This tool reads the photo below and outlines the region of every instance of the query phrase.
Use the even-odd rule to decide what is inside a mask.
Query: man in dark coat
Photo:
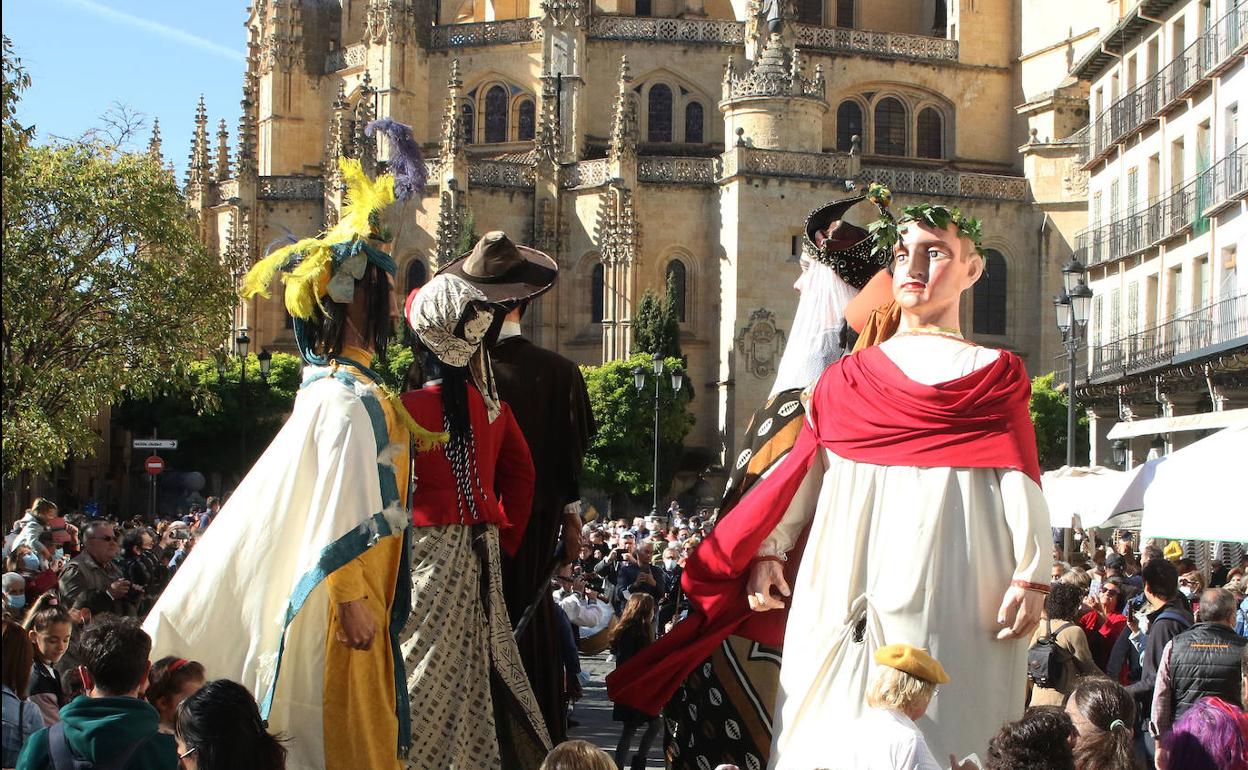
[[[526,284],[533,292],[520,302],[498,302],[507,312],[497,339],[490,352],[499,396],[509,405],[531,450],[536,476],[532,513],[516,556],[502,561],[503,590],[513,627],[535,601],[536,609],[517,641],[522,660],[553,742],[566,740],[565,682],[560,649],[560,627],[549,585],[556,562],[556,548],[562,542],[561,564],[568,564],[580,555],[581,531],[579,478],[582,459],[595,428],[585,385],[577,365],[554,352],[540,348],[522,336],[519,322],[529,302],[552,286],[558,270],[553,260],[541,252],[513,244],[501,230],[487,233],[470,254],[444,268],[470,281],[488,297],[499,284]]]

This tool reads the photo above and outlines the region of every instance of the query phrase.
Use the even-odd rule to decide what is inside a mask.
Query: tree
[[[30,133],[13,120],[16,103],[28,80],[4,41],[3,356],[3,465],[6,478],[28,471],[43,472],[73,456],[90,456],[99,438],[90,426],[101,410],[125,396],[142,399],[160,393],[165,382],[186,372],[201,352],[227,336],[233,302],[227,272],[199,241],[197,227],[172,176],[147,154],[127,154],[97,139],[36,146],[28,143]]]
[[[246,400],[244,405],[240,382],[241,362],[237,357],[228,358],[224,373],[219,375],[216,361],[211,358],[193,361],[180,379],[168,384],[163,394],[143,399],[128,399],[117,408],[116,418],[119,424],[139,436],[159,435],[179,439],[178,449],[169,458],[172,469],[241,477],[270,444],[290,413],[301,382],[302,362],[296,355],[273,353],[267,383],[261,377],[258,357],[253,353],[247,357]],[[246,453],[242,447],[244,429],[246,433]]]
[[[653,376],[649,354],[639,352],[628,359],[608,362],[600,366],[582,368],[597,430],[584,459],[583,469],[586,484],[612,495],[649,493],[652,489],[653,463]],[[660,491],[669,488],[681,454],[684,439],[694,424],[694,416],[688,411],[689,392],[686,387],[673,397],[669,376],[660,377]],[[639,366],[647,369],[646,385],[640,392],[634,385],[633,368]],[[664,361],[668,371],[683,366],[679,358],[669,357]]]
[[[1033,378],[1030,411],[1035,430],[1040,466],[1044,471],[1061,467],[1066,464],[1068,391],[1054,389],[1054,373]],[[1086,414],[1076,409],[1076,464],[1088,459],[1089,439],[1088,430],[1089,422]]]
[[[476,227],[475,216],[471,209],[465,209],[460,216],[459,234],[454,259],[471,251],[481,236],[477,232]]]
[[[669,281],[663,300],[648,291],[644,294],[638,306],[637,316],[634,323],[634,350],[659,354],[665,357],[683,358],[679,340],[679,324],[676,312],[672,281]]]

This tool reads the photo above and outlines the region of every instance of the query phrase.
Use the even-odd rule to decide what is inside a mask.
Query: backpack
[[[130,744],[109,761],[99,762],[78,757],[69,744],[65,732],[65,722],[59,722],[48,729],[49,747],[53,770],[125,770],[136,752],[153,738],[156,733],[152,733]]]
[[[1069,622],[1063,623],[1056,631],[1052,631],[1051,620],[1046,620],[1046,634],[1038,638],[1028,651],[1027,658],[1027,676],[1036,686],[1050,688],[1055,687],[1062,677],[1064,667],[1071,654],[1056,642],[1056,635],[1073,624]]]

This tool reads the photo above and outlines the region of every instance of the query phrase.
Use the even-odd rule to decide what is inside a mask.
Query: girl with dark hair
[[[550,747],[549,737],[519,657],[501,590],[500,551],[513,557],[524,535],[533,495],[534,473],[530,452],[509,407],[498,398],[484,341],[495,317],[480,291],[457,276],[442,274],[409,296],[405,315],[416,336],[427,377],[435,367],[440,378],[426,379],[425,388],[402,395],[403,406],[423,429],[445,430],[449,440],[439,449],[416,456],[413,469],[417,481],[411,505],[412,529],[411,611],[400,635],[400,648],[407,665],[411,721],[410,767],[494,767],[537,768]]]
[[[244,686],[228,680],[216,680],[206,684],[177,707],[175,735],[179,759],[186,770],[235,770],[240,767],[255,770],[283,770],[286,765],[286,750],[279,739],[270,734],[260,716],[256,702]]]
[[[1133,728],[1135,716],[1134,700],[1121,685],[1106,678],[1095,677],[1082,680],[1067,701],[1065,710],[1079,734],[1074,751],[1076,770],[1137,770],[1141,767],[1133,751]]]
[[[0,648],[0,683],[2,687],[3,710],[2,753],[3,768],[15,767],[23,745],[31,735],[43,729],[45,725],[38,707],[28,701],[28,686],[34,659],[33,648],[24,629],[16,623],[4,620]]]
[[[1059,582],[1051,585],[1050,593],[1046,596],[1042,619],[1032,636],[1030,645],[1034,646],[1042,638],[1049,637],[1056,646],[1052,654],[1061,657],[1061,673],[1059,679],[1044,686],[1032,681],[1030,706],[1062,705],[1073,690],[1081,677],[1100,673],[1088,645],[1086,633],[1077,621],[1083,592],[1075,585]]]
[[[1057,706],[1040,706],[1027,709],[1021,718],[1003,726],[998,734],[989,742],[985,770],[1075,770],[1072,748],[1077,734],[1069,716]]]
[[[149,673],[148,685],[144,697],[159,712],[161,732],[174,733],[177,708],[181,702],[192,695],[204,686],[206,678],[203,664],[175,656],[167,656],[155,661]]]
[[[619,623],[612,632],[610,644],[617,668],[654,641],[654,625],[655,603],[653,597],[644,593],[635,593],[630,596],[623,609]],[[616,763],[620,768],[629,767],[633,770],[644,770],[647,764],[647,755],[661,728],[661,719],[622,704],[613,704],[613,719],[624,723],[615,754]],[[633,757],[630,765],[625,765],[625,759],[629,752],[634,734],[642,725],[646,726],[637,752]]]
[[[59,675],[54,668],[67,651],[72,634],[72,621],[68,613],[56,603],[46,603],[29,615],[24,626],[33,647],[34,657],[29,683],[29,699],[40,709],[46,726],[51,726],[60,720],[59,709],[68,702],[63,689]],[[40,598],[38,605],[54,594],[49,593]]]

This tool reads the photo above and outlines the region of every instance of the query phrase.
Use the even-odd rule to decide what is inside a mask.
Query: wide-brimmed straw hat
[[[480,290],[492,304],[511,304],[533,299],[551,288],[556,280],[558,269],[556,262],[548,255],[535,249],[515,244],[503,230],[487,232],[468,253],[443,268],[438,272],[460,277]]]
[[[813,211],[806,219],[804,235],[804,248],[809,257],[830,267],[852,288],[861,290],[867,283],[884,265],[872,253],[874,242],[868,231],[845,220],[845,216],[852,207],[866,199],[865,194],[831,202]]]

